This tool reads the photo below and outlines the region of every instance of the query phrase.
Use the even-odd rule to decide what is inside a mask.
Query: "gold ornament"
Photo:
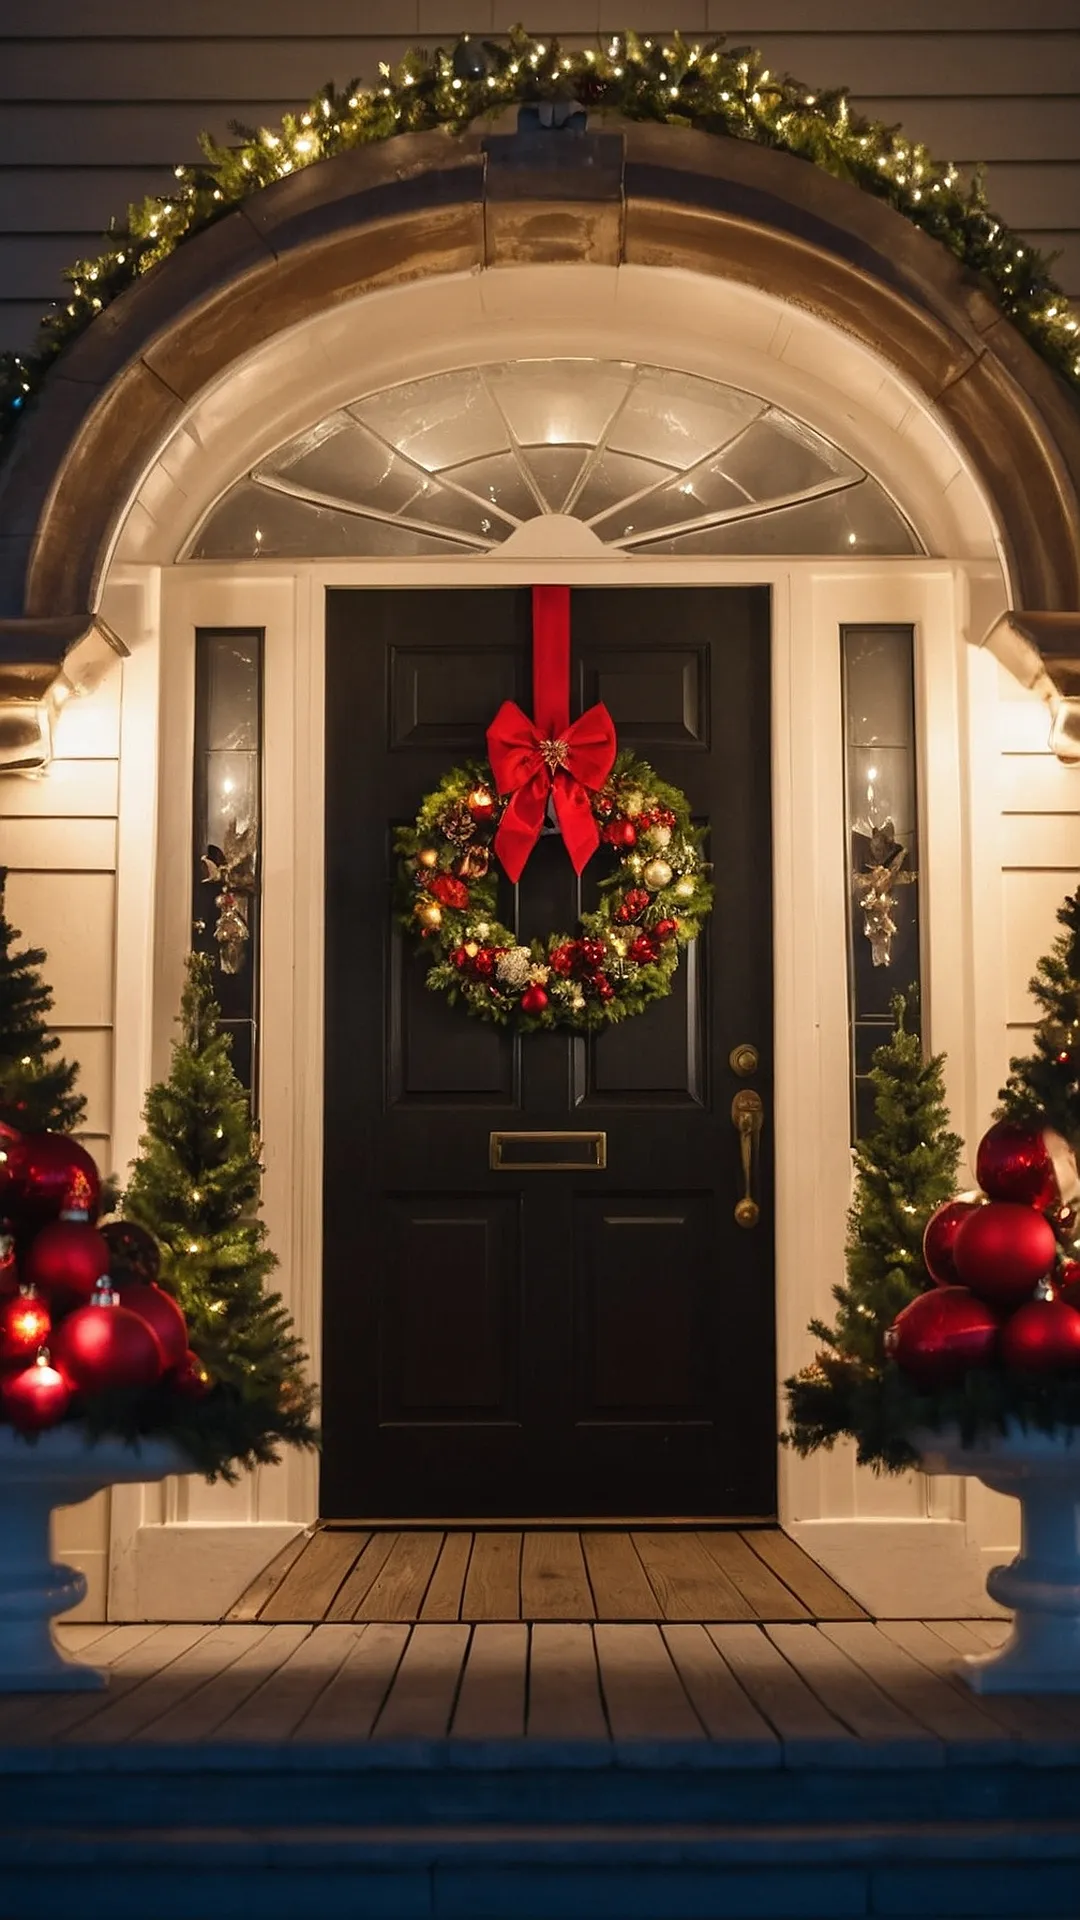
[[[677,882],[674,890],[677,897],[684,899],[690,899],[694,891],[694,881],[688,877],[683,877]]]
[[[416,916],[423,926],[433,929],[437,928],[441,925],[442,917],[442,910],[438,903],[425,898],[416,903],[414,910]]]
[[[645,863],[642,873],[642,878],[649,891],[657,891],[667,886],[672,878],[672,869],[666,860],[654,858]]]
[[[660,849],[666,848],[671,844],[672,832],[671,827],[661,824],[650,828],[646,836],[650,846]]]
[[[488,849],[479,843],[466,847],[454,864],[454,873],[464,879],[485,877],[489,869],[490,859]]]
[[[427,869],[433,869],[437,865],[438,855],[436,849],[424,848],[417,856],[419,865]]]
[[[640,815],[644,808],[644,797],[640,791],[634,790],[622,796],[621,801],[621,810],[628,817],[634,817]]]

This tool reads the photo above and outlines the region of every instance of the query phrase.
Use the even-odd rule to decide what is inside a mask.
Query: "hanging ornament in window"
[[[249,902],[255,888],[255,867],[257,848],[257,827],[253,824],[241,829],[234,820],[226,827],[222,848],[212,847],[202,855],[205,883],[220,887],[215,899],[218,915],[213,930],[219,953],[219,964],[223,973],[233,975],[241,971],[250,939]]]
[[[863,931],[871,946],[873,966],[890,966],[892,957],[892,942],[897,932],[897,923],[893,915],[895,887],[912,883],[915,874],[903,871],[908,858],[908,851],[896,838],[892,819],[879,826],[872,826],[868,836],[858,832],[854,837],[863,854],[864,865],[853,876],[863,917]]]

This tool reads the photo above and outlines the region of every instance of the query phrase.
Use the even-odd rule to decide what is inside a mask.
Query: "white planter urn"
[[[190,1460],[169,1442],[149,1440],[130,1445],[113,1438],[90,1444],[79,1426],[71,1424],[50,1429],[30,1440],[9,1427],[0,1427],[0,1692],[102,1688],[108,1676],[92,1666],[69,1659],[56,1644],[52,1629],[53,1617],[75,1607],[87,1592],[83,1573],[51,1561],[50,1518],[53,1508],[79,1503],[102,1489],[121,1482],[148,1482],[193,1470]]]
[[[1080,1428],[1048,1434],[1010,1424],[1007,1432],[963,1445],[956,1429],[911,1434],[912,1443],[920,1452],[922,1470],[930,1474],[970,1474],[995,1491],[1019,1499],[1022,1524],[1020,1554],[1008,1565],[990,1569],[986,1590],[996,1602],[1015,1611],[1011,1635],[997,1652],[967,1657],[959,1668],[968,1685],[978,1692],[1080,1693]]]

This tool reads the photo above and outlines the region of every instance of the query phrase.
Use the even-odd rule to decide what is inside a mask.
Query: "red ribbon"
[[[603,786],[617,754],[615,727],[607,708],[599,702],[570,724],[570,588],[533,586],[533,701],[535,718],[531,720],[515,702],[505,701],[487,731],[489,759],[498,794],[510,796],[494,840],[495,853],[512,881],[517,882],[541,831],[551,793],[559,826],[574,869],[579,875],[600,842],[587,790]]]

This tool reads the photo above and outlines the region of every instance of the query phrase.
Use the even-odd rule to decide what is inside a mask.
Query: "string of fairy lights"
[[[605,36],[595,48],[570,51],[516,29],[500,41],[461,38],[452,49],[410,52],[395,70],[382,65],[376,88],[326,86],[302,111],[286,115],[277,131],[233,125],[234,143],[223,147],[204,134],[200,164],[176,167],[172,192],[129,208],[125,220],[114,223],[101,254],[67,269],[68,296],[43,317],[37,347],[24,355],[0,354],[0,441],[12,432],[57,357],[116,297],[185,240],[264,186],[341,152],[405,132],[460,128],[509,107],[552,102],[566,114],[575,103],[591,111],[694,128],[788,152],[881,198],[942,244],[993,288],[1003,312],[1051,367],[1080,393],[1080,323],[1050,271],[1052,262],[1032,248],[988,208],[981,173],[965,179],[955,165],[934,160],[923,145],[851,109],[846,89],[816,91],[787,76],[773,75],[753,49],[727,47],[722,38],[695,44],[677,34],[661,43],[629,32]]]

